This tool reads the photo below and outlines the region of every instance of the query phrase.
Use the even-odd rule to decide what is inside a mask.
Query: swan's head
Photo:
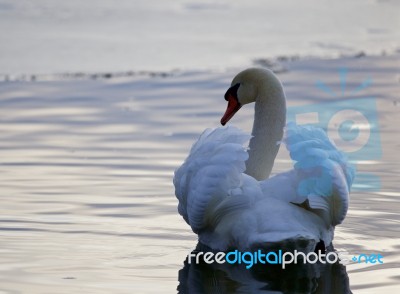
[[[225,99],[229,102],[225,113],[221,120],[221,124],[224,125],[228,122],[243,105],[254,102],[258,99],[267,99],[279,90],[279,93],[283,93],[282,85],[273,72],[267,69],[257,68],[249,68],[236,75],[232,81],[231,86],[225,94]]]

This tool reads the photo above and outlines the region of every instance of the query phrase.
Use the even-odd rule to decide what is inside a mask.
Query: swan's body
[[[304,251],[314,251],[317,243],[323,241],[326,246],[331,245],[335,225],[342,222],[347,212],[349,191],[354,175],[354,170],[348,164],[344,157],[329,140],[322,130],[311,127],[301,127],[289,122],[283,140],[296,163],[293,170],[269,178],[284,132],[286,111],[285,98],[282,85],[271,71],[260,69],[248,69],[238,74],[232,82],[232,86],[225,95],[225,99],[229,101],[228,108],[220,123],[224,125],[244,104],[255,102],[255,118],[251,136],[233,127],[223,127],[206,130],[192,148],[188,157],[184,163],[175,173],[174,182],[176,194],[179,201],[178,211],[199,237],[200,242],[216,250],[226,250],[231,247],[244,250],[276,243],[294,244]],[[250,138],[249,151],[243,146]]]

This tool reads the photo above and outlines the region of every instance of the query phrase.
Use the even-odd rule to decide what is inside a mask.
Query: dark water
[[[185,72],[169,77],[68,81],[9,82],[0,84],[0,171],[2,198],[0,209],[0,293],[171,293],[193,289],[191,293],[273,293],[267,291],[309,293],[341,293],[342,289],[331,285],[349,285],[353,293],[395,293],[400,290],[399,185],[399,155],[398,114],[400,102],[398,56],[373,58],[301,61],[285,65],[289,71],[279,74],[285,86],[289,107],[335,100],[315,86],[315,80],[321,80],[339,93],[341,88],[338,69],[348,67],[347,89],[354,89],[368,77],[372,78],[372,84],[354,97],[375,97],[377,108],[381,154],[357,162],[359,172],[372,174],[379,185],[358,185],[352,194],[349,212],[345,222],[337,228],[334,243],[336,249],[357,253],[381,253],[384,257],[384,264],[350,264],[345,267],[340,265],[321,268],[294,268],[289,274],[200,265],[185,266],[186,255],[197,245],[196,237],[178,214],[172,181],[174,169],[181,164],[194,140],[207,127],[217,126],[225,107],[223,94],[236,70],[221,72]],[[253,110],[247,106],[233,119],[232,124],[250,131]],[[279,172],[290,168],[291,163],[285,150],[281,150],[274,171]]]

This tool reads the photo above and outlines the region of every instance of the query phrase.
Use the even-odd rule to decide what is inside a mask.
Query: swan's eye
[[[240,83],[236,83],[236,84],[230,87],[227,91],[224,96],[225,100],[228,101],[230,96],[232,96],[237,100],[238,100],[237,95],[237,91],[240,85]]]

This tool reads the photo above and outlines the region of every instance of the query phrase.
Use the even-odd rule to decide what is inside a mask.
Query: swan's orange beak
[[[228,105],[226,110],[225,113],[221,119],[221,124],[224,126],[234,115],[242,106],[239,102],[237,96],[237,90],[241,84],[237,84],[228,89],[228,90],[225,95],[225,100],[229,101],[228,102]]]
[[[240,103],[238,101],[235,97],[231,96],[230,96],[228,100],[228,105],[225,113],[221,120],[221,124],[224,126],[234,115],[241,107]]]

